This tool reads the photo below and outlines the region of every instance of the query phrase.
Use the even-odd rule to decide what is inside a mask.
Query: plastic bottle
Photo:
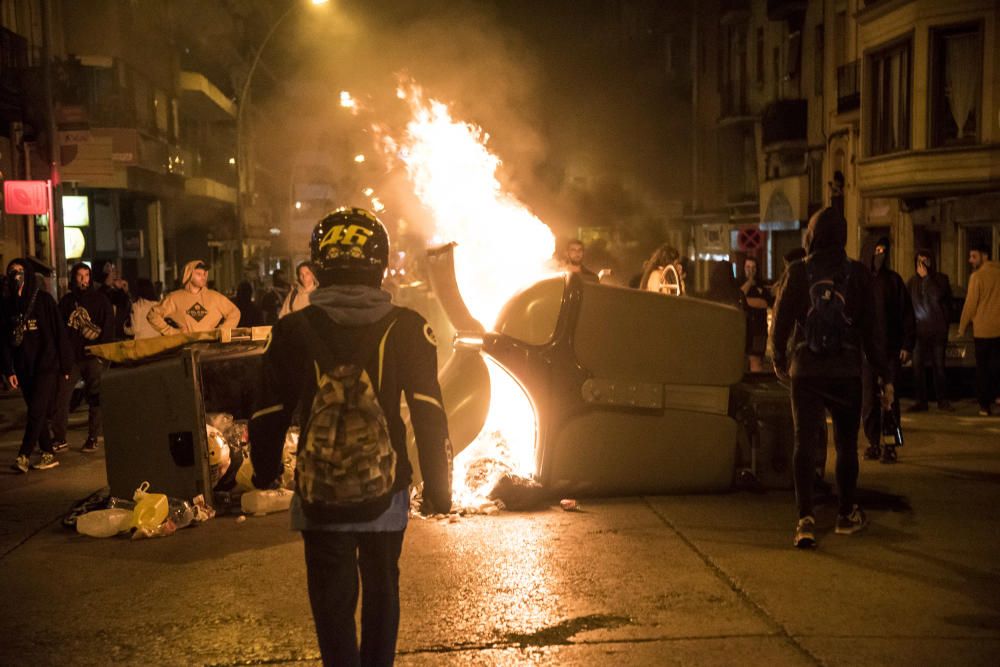
[[[294,492],[287,489],[276,489],[274,490],[253,490],[242,495],[241,502],[241,508],[244,513],[251,514],[269,513],[288,510]]]
[[[194,514],[193,509],[190,503],[184,500],[170,499],[168,517],[173,523],[178,530],[186,527],[192,522]]]
[[[159,493],[148,493],[149,481],[144,481],[136,491],[134,497],[136,504],[134,511],[133,526],[149,530],[157,528],[168,517],[169,505],[167,495]]]
[[[93,537],[102,538],[111,537],[121,532],[127,531],[132,526],[133,512],[130,510],[119,508],[108,509],[91,511],[79,517],[76,523],[76,529],[78,533]]]

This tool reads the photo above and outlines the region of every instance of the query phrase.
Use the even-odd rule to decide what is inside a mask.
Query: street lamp
[[[264,51],[277,30],[293,12],[301,6],[299,0],[294,0],[288,8],[274,23],[258,47],[255,53],[237,100],[236,133],[236,157],[235,161],[237,184],[236,213],[237,225],[238,259],[239,263],[238,272],[242,274],[244,267],[244,216],[245,212],[244,197],[244,184],[246,155],[245,144],[243,139],[245,119],[244,107],[248,106],[248,97],[253,77]],[[311,0],[311,4],[315,6],[328,4],[329,0]]]

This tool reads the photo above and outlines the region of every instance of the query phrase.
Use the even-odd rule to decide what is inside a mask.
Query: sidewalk
[[[821,544],[816,552],[800,552],[790,547],[795,514],[790,492],[581,500],[581,512],[504,513],[449,522],[411,520],[401,565],[402,615],[397,664],[696,665],[766,664],[775,665],[994,665],[1000,648],[1000,510],[1000,419],[977,418],[972,403],[961,403],[959,415],[922,414],[903,418],[907,441],[895,466],[863,461],[861,483],[872,523],[866,532],[848,537],[832,535],[832,508],[820,513]],[[71,449],[58,469],[21,476],[0,474],[0,586],[14,603],[0,613],[0,664],[162,665],[319,664],[305,589],[301,539],[289,530],[285,513],[240,522],[225,516],[165,539],[138,542],[88,539],[63,530],[57,523],[66,506],[104,484],[103,451],[92,459]],[[0,455],[8,453],[8,431]]]

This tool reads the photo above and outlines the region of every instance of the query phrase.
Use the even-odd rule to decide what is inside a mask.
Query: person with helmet
[[[218,328],[231,329],[237,326],[240,320],[240,309],[224,295],[208,287],[208,279],[209,265],[200,260],[192,260],[185,265],[183,275],[182,288],[169,293],[161,302],[150,309],[147,315],[148,322],[162,335],[208,331]]]
[[[254,486],[271,489],[280,480],[285,433],[294,420],[301,424],[295,492],[291,507],[291,528],[303,532],[309,596],[324,665],[388,665],[393,663],[399,620],[398,562],[408,518],[411,468],[406,445],[406,427],[400,413],[400,394],[406,394],[424,485],[424,510],[444,514],[451,508],[451,444],[437,376],[436,340],[428,323],[414,311],[393,305],[389,294],[381,288],[389,257],[389,237],[382,223],[370,212],[357,208],[340,208],[323,218],[313,230],[310,247],[313,267],[320,286],[310,294],[310,305],[281,319],[274,325],[263,360],[259,409],[249,422]],[[385,482],[382,493],[361,502],[326,505],[321,515],[309,499],[314,483],[303,463],[313,450],[315,421],[325,418],[316,407],[339,370],[361,366],[365,374],[354,375],[373,396],[382,412],[379,423],[390,442],[394,466],[373,471]],[[362,596],[360,651],[357,644],[355,622],[360,568]],[[357,430],[325,436],[334,453]],[[341,393],[338,408],[351,408]]]

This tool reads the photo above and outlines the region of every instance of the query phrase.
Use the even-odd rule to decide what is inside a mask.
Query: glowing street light
[[[353,158],[355,163],[364,163],[366,158],[365,158],[364,154],[358,154]]]
[[[301,210],[303,205],[301,201],[296,201],[294,205],[295,209],[297,210]]]

